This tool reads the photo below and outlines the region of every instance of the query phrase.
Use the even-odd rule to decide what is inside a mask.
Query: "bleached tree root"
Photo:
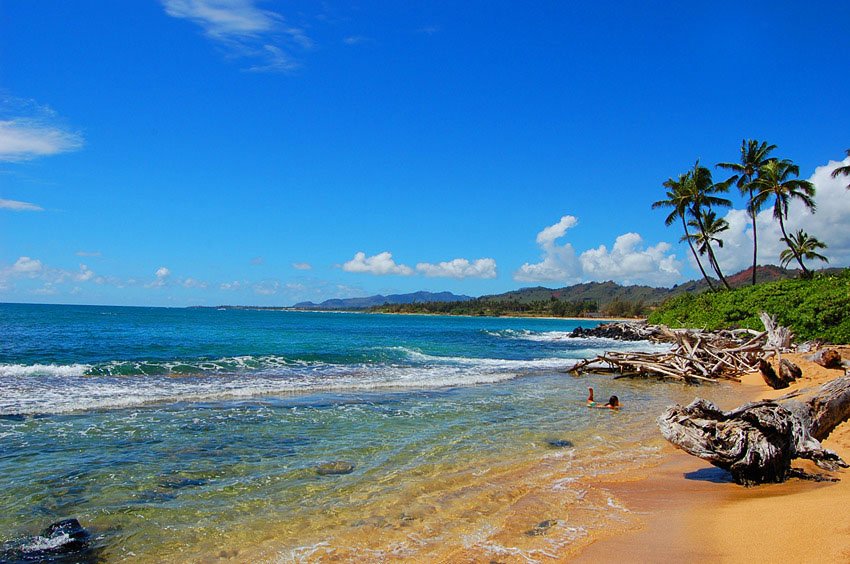
[[[827,382],[805,401],[794,399],[798,394],[776,401],[765,401],[750,403],[730,411],[723,411],[711,402],[698,398],[686,407],[677,405],[667,408],[657,421],[663,436],[675,446],[714,465],[729,471],[737,484],[748,485],[786,481],[792,474],[791,464],[794,459],[802,458],[811,460],[821,468],[832,471],[849,466],[834,452],[823,448],[819,441],[825,439],[835,427],[850,417],[850,376]]]

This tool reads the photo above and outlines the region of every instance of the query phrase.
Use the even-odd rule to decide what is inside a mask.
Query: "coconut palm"
[[[700,165],[698,160],[690,172],[690,181],[687,185],[690,198],[690,215],[694,219],[703,239],[710,240],[703,222],[704,212],[716,207],[731,207],[731,201],[716,195],[728,191],[730,183],[729,181],[713,182],[711,170]],[[710,263],[715,269],[721,281],[727,289],[732,289],[719,268],[712,246],[708,244],[706,248]]]
[[[700,255],[709,254],[709,260],[712,267],[721,279],[725,281],[723,275],[711,249],[712,242],[716,243],[721,249],[723,246],[723,240],[718,237],[719,234],[729,229],[729,224],[724,218],[718,218],[715,212],[711,210],[700,210],[701,217],[697,219],[691,219],[687,224],[700,230],[690,236],[696,244]]]
[[[828,246],[816,238],[809,235],[801,229],[791,236],[782,240],[789,246],[789,249],[783,250],[780,255],[781,264],[784,268],[794,259],[800,257],[810,260],[817,259],[829,263],[828,259],[816,251],[819,249],[824,249]]]
[[[789,202],[794,199],[799,199],[813,214],[817,208],[814,201],[815,187],[811,182],[792,177],[799,176],[799,167],[788,160],[770,160],[762,166],[754,183],[756,190],[755,198],[759,207],[773,197],[773,217],[779,221],[783,241],[787,244],[794,257],[800,265],[804,275],[809,277],[810,273],[803,263],[802,259],[792,244],[787,234],[784,222],[787,218]]]
[[[752,285],[756,285],[756,274],[758,245],[756,219],[759,209],[755,204],[754,196],[755,192],[753,181],[758,171],[769,159],[768,155],[776,149],[776,145],[771,145],[750,138],[750,140],[742,140],[741,149],[740,163],[718,163],[717,167],[733,171],[735,174],[729,179],[730,183],[734,182],[739,189],[742,196],[748,196],[747,210],[751,219],[753,236],[753,256]]]
[[[670,226],[678,217],[681,221],[684,232],[682,240],[686,240],[702,275],[712,291],[716,289],[707,274],[694,247],[692,236],[687,228],[686,217],[691,207],[691,198],[688,186],[691,182],[690,172],[679,175],[678,179],[670,178],[662,184],[667,189],[666,193],[667,199],[657,201],[652,204],[652,209],[663,208],[673,208],[665,220],[665,225]]]
[[[832,171],[831,176],[836,179],[839,175],[850,176],[850,165],[847,165],[839,167]],[[850,157],[850,149],[847,149],[846,152],[847,156]],[[847,187],[850,191],[850,183]]]

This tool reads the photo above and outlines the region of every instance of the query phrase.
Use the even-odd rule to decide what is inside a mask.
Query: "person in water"
[[[609,399],[608,403],[607,403],[602,407],[605,407],[611,409],[619,409],[620,407],[618,396],[614,395],[612,395]]]
[[[609,399],[608,404],[600,405],[595,401],[594,396],[594,391],[592,387],[589,387],[588,390],[587,407],[594,408],[605,408],[617,410],[621,407],[618,396],[612,395]]]

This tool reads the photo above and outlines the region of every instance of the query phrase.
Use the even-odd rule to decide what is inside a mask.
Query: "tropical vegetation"
[[[836,179],[839,175],[850,176],[850,165],[846,165],[838,167],[832,171],[831,176]],[[850,157],[850,149],[847,149],[846,152],[847,156]],[[850,184],[848,184],[847,189],[850,189]]]
[[[779,323],[792,329],[799,340],[819,340],[839,344],[850,344],[850,268],[835,272],[818,272],[808,279],[800,278],[761,283],[755,286],[748,285],[726,292],[683,293],[666,301],[649,315],[648,322],[664,324],[673,327],[689,327],[709,329],[733,328],[737,327],[764,330],[758,315],[763,311],[776,316]]]
[[[799,201],[813,214],[816,210],[814,198],[816,188],[810,181],[799,179],[799,167],[790,160],[777,158],[771,155],[777,149],[776,145],[754,139],[746,139],[741,142],[739,162],[721,162],[716,167],[735,173],[724,181],[715,181],[709,169],[697,163],[689,170],[662,183],[666,191],[666,198],[653,203],[652,208],[670,208],[664,223],[668,226],[680,220],[684,234],[680,240],[687,242],[696,263],[704,279],[712,290],[717,290],[707,272],[701,257],[706,258],[708,265],[727,290],[731,289],[714,251],[724,246],[722,234],[730,228],[728,222],[718,216],[717,209],[731,206],[731,201],[722,196],[733,184],[745,199],[752,230],[753,249],[752,286],[756,285],[758,246],[757,215],[765,205],[772,205],[772,216],[778,223],[782,235],[781,240],[787,247],[778,257],[784,267],[794,260],[799,265],[803,278],[810,278],[812,273],[805,264],[805,260],[829,260],[816,251],[827,247],[822,242],[800,230],[789,236],[787,229],[789,203]],[[835,177],[842,174],[850,175],[850,166],[837,168],[831,173]]]

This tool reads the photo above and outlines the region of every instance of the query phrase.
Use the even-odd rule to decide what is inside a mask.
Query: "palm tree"
[[[718,218],[715,212],[711,210],[700,210],[701,217],[697,219],[692,219],[687,224],[696,228],[703,227],[700,231],[690,236],[696,244],[700,255],[709,254],[709,260],[712,267],[721,279],[725,280],[716,259],[711,251],[711,243],[714,242],[721,248],[723,247],[723,240],[718,237],[719,234],[729,229],[729,224],[724,218]]]
[[[715,183],[712,178],[712,173],[708,168],[700,166],[698,160],[690,173],[690,181],[687,185],[690,198],[690,214],[695,220],[703,239],[707,241],[710,239],[703,222],[704,212],[716,207],[731,207],[731,201],[716,195],[720,193],[727,192],[730,184],[728,180],[723,182]],[[708,243],[706,250],[709,260],[726,288],[732,289],[720,270],[712,247]]]
[[[657,201],[652,204],[652,209],[666,207],[673,208],[665,220],[665,225],[670,226],[679,217],[685,234],[682,239],[687,241],[700,271],[711,290],[716,290],[705,270],[694,247],[692,236],[689,232],[686,221],[686,216],[690,209],[691,199],[688,189],[690,182],[690,172],[679,175],[677,180],[670,178],[662,184],[667,189],[666,193],[667,199]]]
[[[810,260],[817,259],[829,263],[828,259],[816,251],[819,249],[824,249],[828,246],[816,238],[809,235],[801,229],[782,241],[789,245],[789,249],[783,250],[780,255],[781,265],[785,268],[794,258],[801,257]]]
[[[751,138],[751,140],[742,140],[740,151],[741,155],[739,163],[720,163],[715,166],[725,169],[731,170],[736,174],[727,181],[736,183],[742,196],[748,196],[747,210],[751,219],[753,235],[753,258],[752,285],[756,285],[757,252],[758,248],[756,218],[759,208],[755,205],[754,196],[755,189],[753,185],[753,181],[760,168],[769,160],[768,154],[776,149],[776,145],[769,145],[765,142],[760,142]]]
[[[794,257],[800,265],[804,275],[809,277],[810,273],[803,263],[802,259],[792,244],[786,232],[784,221],[787,217],[789,202],[793,199],[799,199],[813,214],[817,208],[814,201],[815,187],[811,182],[794,178],[799,175],[799,167],[788,160],[770,160],[762,166],[754,183],[757,191],[755,198],[759,207],[770,198],[774,198],[773,211],[773,217],[778,220],[783,235],[782,239],[788,246]]]
[[[831,174],[832,178],[837,178],[839,175],[850,176],[850,165],[846,165],[844,166],[838,167],[834,170],[833,170]],[[850,149],[847,149],[846,152],[847,156],[850,157]],[[848,190],[850,190],[850,183],[847,187]]]

